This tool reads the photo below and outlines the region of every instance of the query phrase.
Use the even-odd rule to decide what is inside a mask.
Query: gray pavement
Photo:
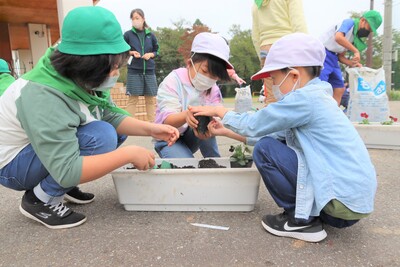
[[[276,237],[266,232],[260,224],[261,217],[268,213],[276,213],[280,212],[261,182],[259,197],[255,209],[250,212],[141,212],[125,211],[118,201],[112,179],[109,175],[90,183],[81,185],[82,189],[95,193],[97,198],[92,204],[80,206],[76,205],[70,206],[75,210],[86,214],[88,218],[87,222],[81,226],[65,230],[51,230],[23,216],[18,210],[23,193],[0,187],[0,266],[400,266],[400,225],[399,221],[400,187],[399,179],[400,167],[400,150],[386,150],[370,149],[369,152],[377,170],[378,187],[374,214],[347,229],[325,228],[329,236],[322,242],[313,244],[287,238]],[[150,138],[146,137],[128,138],[128,143],[152,148]],[[191,226],[191,222],[210,224],[230,227],[228,231],[215,230]],[[219,138],[220,150],[223,156],[229,156],[228,147],[235,142],[226,138]],[[391,102],[391,114],[400,118],[400,102]]]

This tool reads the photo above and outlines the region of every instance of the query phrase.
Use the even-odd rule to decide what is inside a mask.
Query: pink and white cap
[[[321,41],[310,35],[302,33],[294,33],[285,36],[276,41],[271,47],[267,55],[264,66],[262,69],[251,77],[252,80],[257,80],[268,77],[270,76],[269,72],[282,69],[289,67],[294,67],[323,66],[326,55],[325,48]]]
[[[207,32],[203,32],[196,35],[192,43],[191,52],[198,53],[203,53],[212,55],[217,57],[221,59],[226,62],[228,69],[234,69],[233,65],[229,62],[229,58],[230,50],[226,40],[218,34],[211,33]]]

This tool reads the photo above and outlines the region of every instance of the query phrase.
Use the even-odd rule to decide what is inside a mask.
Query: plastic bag
[[[388,102],[388,97],[386,93],[386,87],[384,70],[382,68],[378,69],[373,69],[365,67],[360,68],[347,68],[346,70],[349,75],[350,98],[348,104],[347,115],[350,120],[359,122],[362,121],[361,113],[367,113],[369,122],[380,122],[387,121],[390,114]]]
[[[234,111],[240,113],[246,112],[252,110],[252,99],[250,86],[245,86],[247,87],[235,88],[236,93],[235,100],[235,104]]]

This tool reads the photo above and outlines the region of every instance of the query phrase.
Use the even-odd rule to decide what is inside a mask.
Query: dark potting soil
[[[162,167],[161,168],[162,164],[158,164],[154,169],[195,169],[195,167],[191,165],[185,166],[180,167],[171,163],[168,164],[170,164],[169,168]],[[129,167],[126,167],[126,169],[137,169],[133,166]]]
[[[226,166],[219,165],[214,159],[202,159],[204,160],[200,160],[198,164],[198,168],[226,168]],[[190,165],[186,165],[181,167],[178,167],[177,165],[167,162],[170,164],[170,168],[162,168],[161,165],[163,164],[158,164],[156,169],[195,169],[195,166]],[[133,166],[131,167],[126,167],[126,169],[137,169]]]
[[[211,120],[211,118],[207,116],[195,116],[196,120],[198,120],[198,123],[197,130],[200,134],[204,134],[207,133],[208,129],[207,127],[209,123]]]
[[[226,168],[226,166],[219,165],[214,159],[204,159],[199,161],[198,168]]]

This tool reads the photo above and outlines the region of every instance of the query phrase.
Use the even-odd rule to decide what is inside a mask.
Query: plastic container
[[[133,169],[126,169],[130,166],[125,166],[116,170],[111,173],[118,197],[119,201],[127,211],[252,211],[257,201],[260,181],[260,175],[255,167],[249,168],[230,168],[229,158],[214,158],[220,164],[228,168],[197,169],[155,169],[147,171],[140,171]],[[178,159],[157,159],[155,163],[159,164],[164,160],[172,163],[180,167],[191,165],[197,168],[199,159],[192,158]]]
[[[376,123],[372,122],[371,124],[366,124],[352,123],[355,127],[367,148],[383,149],[387,149],[400,150],[400,124],[396,123],[392,125],[381,125],[380,123]]]

